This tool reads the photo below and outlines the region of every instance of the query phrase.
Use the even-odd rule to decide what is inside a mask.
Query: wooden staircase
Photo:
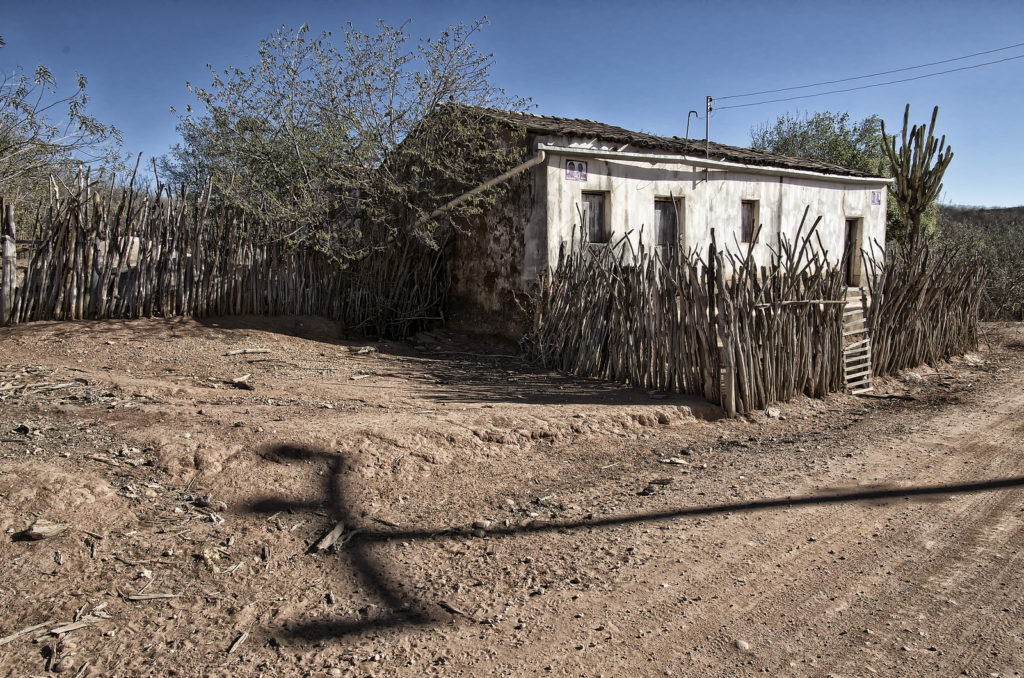
[[[844,379],[847,390],[854,394],[866,393],[872,390],[871,379],[871,342],[866,318],[867,298],[863,289],[849,288],[843,317],[844,363]]]

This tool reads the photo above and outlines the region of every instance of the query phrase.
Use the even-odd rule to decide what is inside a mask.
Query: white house
[[[806,207],[811,221],[820,216],[819,233],[826,255],[838,264],[849,250],[848,283],[855,287],[865,283],[861,250],[876,241],[884,247],[887,183],[885,178],[821,162],[778,155],[697,140],[654,136],[592,121],[483,109],[474,109],[514,128],[524,129],[529,160],[501,178],[508,189],[490,213],[464,226],[456,242],[453,269],[453,307],[456,318],[477,324],[482,316],[513,323],[516,295],[528,288],[545,270],[556,267],[560,248],[580,239],[580,232],[590,244],[613,243],[625,235],[637,246],[642,236],[644,243],[706,249],[713,228],[720,248],[746,248],[759,223],[761,230],[753,251],[757,262],[765,264],[781,236],[794,237]]]

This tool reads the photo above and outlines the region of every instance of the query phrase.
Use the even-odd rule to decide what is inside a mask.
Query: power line
[[[794,90],[803,89],[825,85],[869,78],[928,67],[967,59],[988,54],[1004,51],[1024,46],[1024,42],[1013,45],[979,52],[963,56],[912,66],[870,74],[819,82],[811,84],[767,90],[745,94],[732,95],[715,98],[719,100],[748,97]]]
[[[811,94],[801,95],[747,103],[715,107],[715,110],[720,110],[744,107],[816,97],[831,94],[848,92],[917,80],[955,72],[973,69],[1024,58],[1024,54],[1016,56],[943,71],[867,85],[833,90]]]

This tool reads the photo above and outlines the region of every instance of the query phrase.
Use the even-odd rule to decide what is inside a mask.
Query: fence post
[[[716,312],[717,302],[716,296],[717,288],[715,265],[716,246],[715,239],[715,230],[711,227],[710,232],[711,241],[708,247],[708,253],[707,266],[705,270],[708,305],[707,311],[708,317],[708,344],[706,356],[709,364],[706,375],[705,385],[705,398],[713,402],[717,401],[722,405],[721,384],[721,355],[717,345],[718,341]]]
[[[736,385],[735,370],[731,358],[727,357],[723,371],[722,388],[722,406],[728,417],[732,418],[736,417],[737,412],[736,403]],[[731,356],[731,353],[727,353],[726,356]],[[729,351],[731,347],[724,350]]]
[[[13,310],[17,271],[16,264],[16,251],[15,228],[13,204],[0,202],[0,206],[3,210],[2,219],[0,219],[0,259],[0,325],[13,324]]]
[[[729,308],[729,299],[725,293],[724,278],[724,260],[719,260],[715,230],[711,227],[708,254],[708,286],[711,339],[710,351],[713,361],[713,375],[718,381],[719,404],[730,418],[736,416],[736,378],[733,348],[734,337],[732,332],[731,319],[721,312]]]

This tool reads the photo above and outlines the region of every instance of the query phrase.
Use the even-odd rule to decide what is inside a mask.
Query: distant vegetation
[[[859,121],[851,120],[849,113],[825,111],[803,116],[787,114],[780,116],[773,122],[767,122],[754,126],[751,130],[751,148],[789,156],[819,160],[862,172],[889,176],[882,144],[881,119],[876,114]]]
[[[886,177],[893,177],[893,167],[886,154],[883,142],[882,119],[875,114],[858,121],[852,120],[848,112],[823,111],[801,115],[784,114],[771,121],[753,126],[750,131],[751,148],[779,154],[822,161],[850,169]],[[908,229],[896,202],[890,194],[886,220],[887,239],[891,242],[904,242],[907,238]],[[935,213],[933,205],[920,217],[924,233],[930,233],[934,229]]]
[[[87,112],[86,77],[78,73],[74,89],[58,88],[57,80],[45,65],[37,65],[32,71],[16,65],[0,74],[0,197],[14,205],[18,223],[23,224],[36,203],[47,198],[51,184],[58,186],[70,182],[81,164],[94,165],[96,176],[110,175],[122,167],[120,155],[121,133],[115,127],[102,123]],[[4,38],[0,35],[0,51],[5,46]]]
[[[936,238],[941,244],[955,248],[965,254],[977,254],[987,268],[986,296],[982,309],[983,316],[989,319],[1003,319],[1024,320],[1024,206],[988,209],[979,207],[939,206]]]
[[[520,109],[527,103],[491,84],[492,55],[478,51],[471,41],[487,22],[482,20],[447,27],[439,35],[414,42],[404,24],[395,28],[379,21],[376,33],[363,33],[348,25],[341,35],[311,34],[308,27],[282,28],[258,43],[259,60],[249,67],[213,70],[209,87],[188,86],[200,102],[199,111],[188,110],[178,124],[183,139],[160,164],[159,179],[174,188],[184,185],[197,192],[212,184],[214,201],[245,211],[248,218],[278,225],[276,237],[312,246],[345,261],[362,257],[387,243],[417,241],[436,247],[447,235],[447,221],[428,218],[436,208],[522,161],[518,146],[507,144],[497,123],[472,109],[444,106],[453,103]],[[466,214],[482,208],[495,192],[461,205],[453,214]]]

